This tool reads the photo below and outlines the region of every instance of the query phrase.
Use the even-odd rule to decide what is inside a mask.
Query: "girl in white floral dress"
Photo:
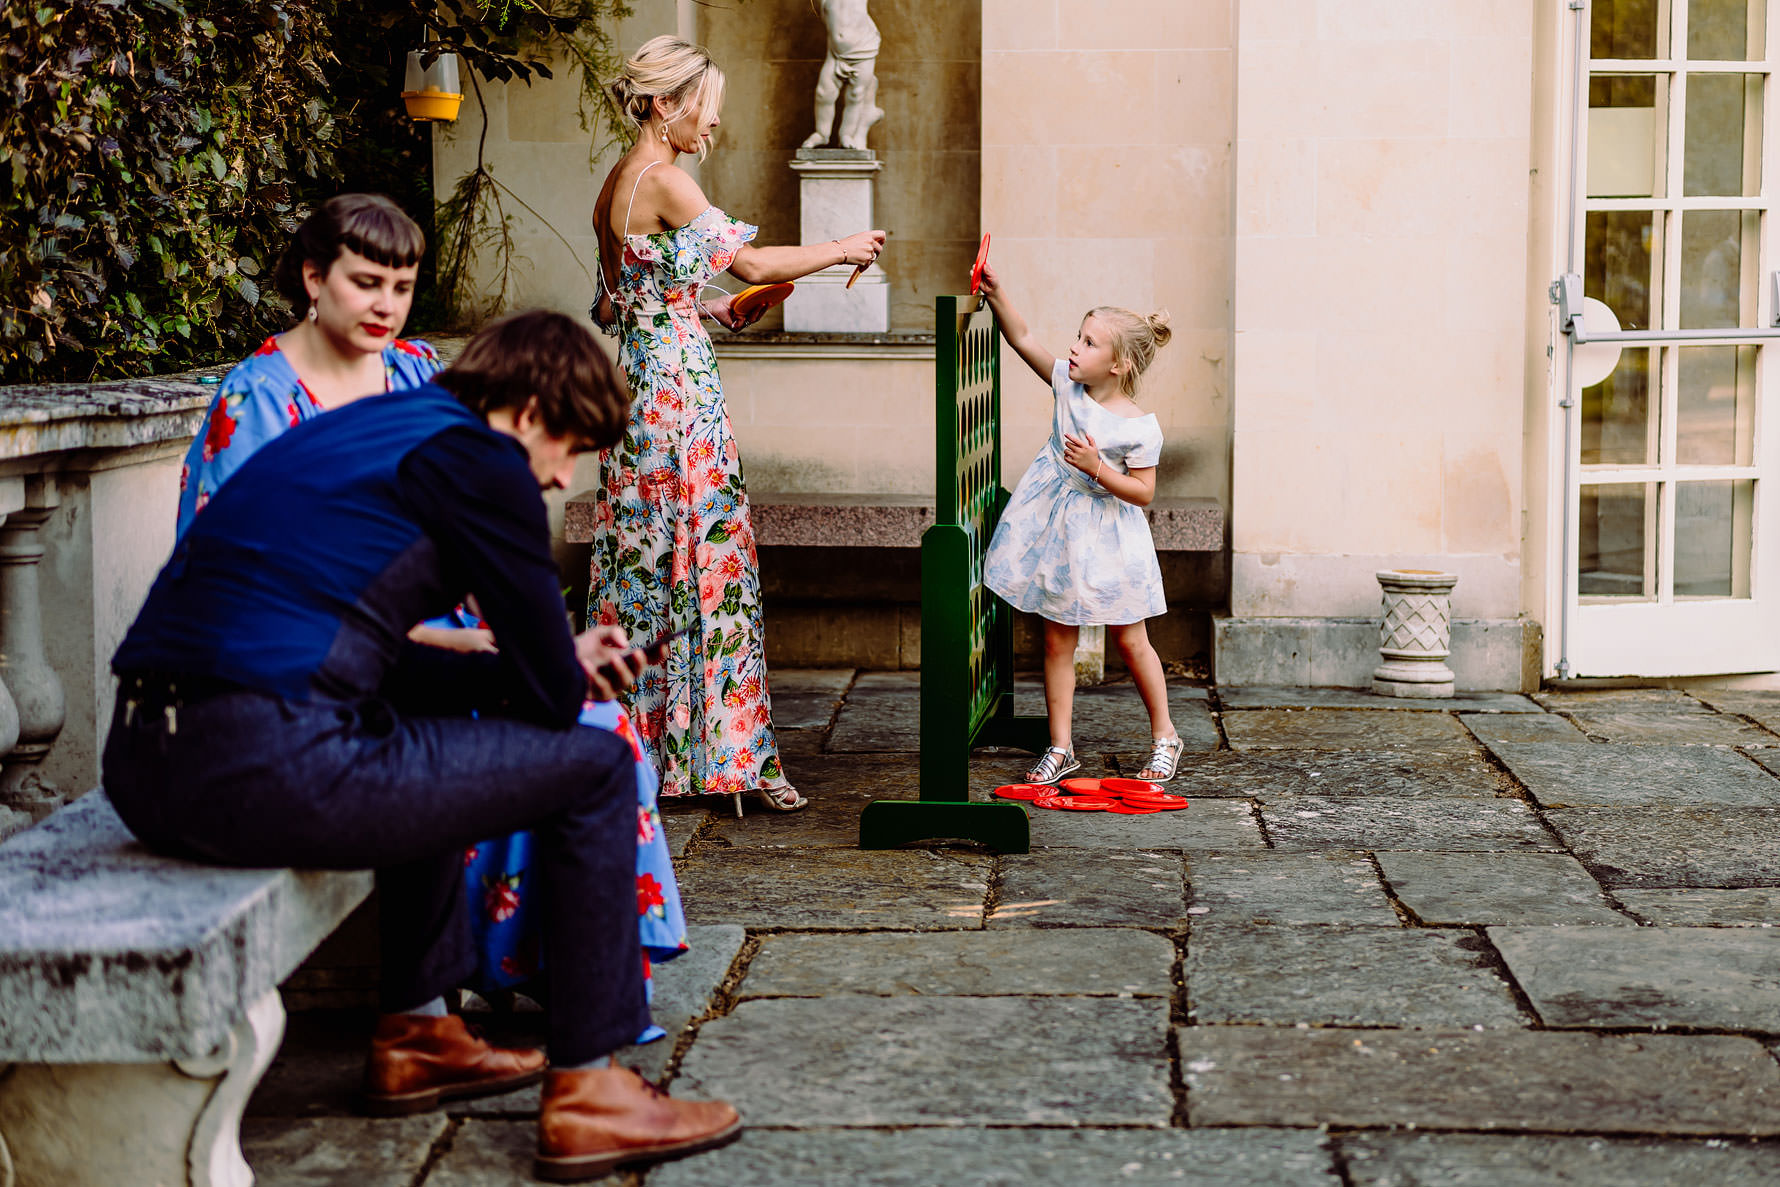
[[[594,210],[602,287],[593,312],[597,322],[617,330],[621,363],[635,400],[624,441],[602,456],[590,593],[590,618],[620,625],[639,643],[686,628],[670,647],[665,664],[645,670],[628,705],[661,778],[661,795],[721,794],[734,796],[739,815],[744,792],[757,794],[768,808],[789,812],[809,802],[788,783],[779,760],[770,714],[756,550],[746,494],[711,343],[699,319],[707,316],[733,330],[744,328],[725,295],[701,301],[700,288],[725,269],[747,284],[792,280],[839,263],[870,264],[882,249],[885,233],[877,229],[810,246],[753,247],[757,229],[711,206],[695,181],[674,163],[681,152],[707,153],[723,99],[723,76],[705,50],[665,35],[644,44],[611,87],[618,104],[638,124],[638,141],[607,176]]]

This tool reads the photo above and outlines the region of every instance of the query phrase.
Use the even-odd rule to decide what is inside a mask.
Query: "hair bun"
[[[1173,335],[1170,326],[1170,316],[1167,310],[1159,310],[1146,316],[1145,320],[1148,326],[1157,347],[1166,345]]]

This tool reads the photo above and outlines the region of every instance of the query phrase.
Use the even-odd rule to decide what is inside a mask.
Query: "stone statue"
[[[868,0],[820,0],[828,35],[828,50],[817,83],[814,108],[816,131],[802,143],[805,150],[827,145],[835,119],[835,106],[845,86],[845,99],[840,118],[838,141],[840,148],[867,150],[867,132],[885,113],[875,105],[876,92],[875,61],[881,42],[879,31],[868,12]]]

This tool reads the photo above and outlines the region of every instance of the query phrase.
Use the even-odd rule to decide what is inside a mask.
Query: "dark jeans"
[[[632,1041],[648,1025],[635,904],[636,776],[628,743],[606,730],[577,728],[556,731],[511,720],[404,717],[381,701],[302,703],[245,691],[227,692],[175,707],[173,723],[152,693],[134,704],[126,681],[104,750],[104,787],[122,819],[145,845],[173,855],[225,865],[376,870],[380,899],[384,1010],[410,1008],[442,994],[470,975],[475,966],[463,877],[463,852],[474,843],[521,829],[534,830],[549,983],[551,1056],[558,1065],[588,1062]]]

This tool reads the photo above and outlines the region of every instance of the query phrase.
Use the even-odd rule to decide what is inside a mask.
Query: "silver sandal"
[[[1034,784],[1055,784],[1059,779],[1081,768],[1081,764],[1070,749],[1052,746],[1047,748],[1037,763],[1026,773],[1025,781]]]
[[[782,813],[794,812],[807,807],[810,802],[809,798],[803,795],[787,784],[779,787],[758,787],[751,790],[763,806],[772,811]],[[735,810],[737,818],[741,818],[743,814],[743,792],[733,792]]]
[[[1184,748],[1184,741],[1176,735],[1169,738],[1153,738],[1150,756],[1145,766],[1136,777],[1149,782],[1166,783],[1175,776],[1180,756]],[[1149,772],[1161,772],[1156,775]]]

